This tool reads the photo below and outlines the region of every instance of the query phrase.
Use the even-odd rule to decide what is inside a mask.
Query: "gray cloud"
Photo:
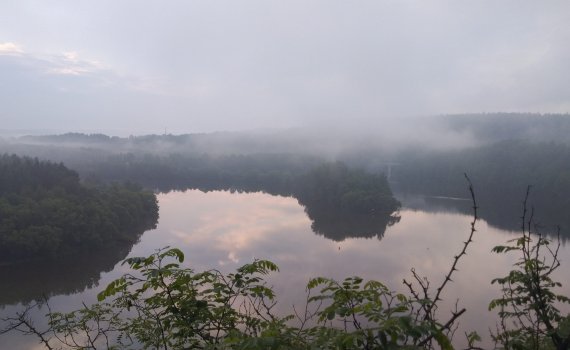
[[[46,2],[42,0],[0,3],[0,89],[1,117],[7,126],[30,128],[35,124],[59,128],[122,129],[128,133],[158,132],[167,126],[172,132],[208,131],[332,124],[378,128],[397,118],[441,113],[499,111],[568,112],[570,91],[568,62],[570,58],[570,3],[563,1],[538,2],[532,1],[364,1],[350,4],[343,1],[250,1],[169,2],[151,1]],[[8,42],[19,50],[18,54],[2,55],[2,49]]]

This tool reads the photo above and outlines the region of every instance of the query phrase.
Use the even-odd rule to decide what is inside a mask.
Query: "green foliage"
[[[240,148],[230,147],[227,153],[215,151],[207,147],[203,148],[194,142],[206,135],[153,135],[123,139],[98,135],[64,134],[65,135],[21,138],[29,145],[13,145],[13,149],[21,153],[32,154],[43,158],[63,160],[66,165],[78,171],[82,178],[93,183],[105,183],[133,181],[149,188],[162,191],[196,189],[204,191],[219,190],[254,192],[260,191],[275,195],[292,196],[298,199],[314,222],[313,231],[335,240],[343,240],[348,235],[355,237],[382,237],[386,227],[397,222],[399,218],[394,213],[401,204],[394,198],[385,177],[375,172],[371,173],[348,167],[341,163],[328,163],[321,157],[303,154],[276,153],[266,148],[261,148],[268,153],[235,154]],[[89,146],[80,148],[68,146],[79,144]]]
[[[155,195],[131,184],[102,187],[87,187],[80,184],[78,175],[60,164],[39,161],[35,159],[4,155],[0,157],[0,255],[2,262],[67,255],[86,247],[93,248],[115,241],[134,241],[142,231],[155,226],[158,216],[158,207]]]
[[[494,279],[491,283],[500,285],[503,294],[501,298],[492,300],[489,305],[489,310],[497,309],[501,321],[496,333],[492,337],[506,349],[570,349],[570,315],[563,316],[558,308],[563,304],[570,304],[570,298],[556,293],[556,288],[561,287],[561,283],[553,279],[553,273],[561,265],[558,256],[559,240],[557,248],[551,249],[551,240],[544,237],[533,228],[533,214],[525,224],[526,210],[526,199],[523,217],[523,227],[521,237],[509,241],[510,245],[501,245],[493,248],[494,253],[515,253],[519,255],[519,259],[507,276]]]
[[[121,329],[121,338],[136,339],[144,348],[206,348],[212,346],[222,346],[223,342],[249,335],[256,335],[267,327],[270,306],[265,303],[274,299],[275,296],[271,288],[266,286],[262,276],[278,270],[276,265],[266,260],[257,260],[241,267],[234,273],[224,275],[215,269],[198,273],[180,266],[185,256],[179,249],[162,249],[151,256],[130,258],[125,261],[136,274],[128,274],[110,284],[99,296],[100,301],[111,299],[110,304],[114,310],[119,310],[128,315]]]
[[[427,301],[408,297],[403,294],[391,291],[383,284],[377,281],[365,281],[358,276],[347,278],[340,283],[334,280],[325,278],[314,278],[308,284],[308,290],[321,287],[317,295],[309,298],[309,303],[324,302],[326,306],[317,314],[320,325],[312,331],[319,336],[314,340],[319,343],[323,340],[318,338],[324,336],[331,340],[332,344],[341,345],[346,349],[376,349],[417,348],[428,339],[433,338],[442,349],[452,349],[450,339],[442,332],[441,325],[423,317],[418,312]],[[344,326],[342,331],[330,332],[330,326],[335,322]]]
[[[180,249],[164,248],[147,257],[135,257],[125,260],[131,271],[108,285],[98,296],[99,303],[69,313],[49,312],[49,330],[37,330],[22,312],[5,331],[18,330],[37,335],[49,350],[61,346],[73,349],[94,348],[125,349],[135,348],[156,349],[401,349],[431,348],[432,342],[442,349],[452,349],[451,341],[442,325],[422,315],[422,306],[430,302],[391,291],[382,282],[366,281],[359,277],[350,277],[341,282],[322,277],[311,279],[307,286],[308,296],[305,314],[279,317],[272,312],[277,296],[264,280],[265,276],[279,270],[275,264],[266,260],[256,260],[237,269],[235,273],[223,274],[216,270],[197,272],[181,266],[184,256]]]
[[[166,248],[146,257],[135,257],[125,260],[131,271],[108,285],[98,296],[99,303],[68,313],[49,312],[49,329],[37,330],[30,321],[25,311],[7,320],[11,323],[0,334],[14,330],[37,335],[48,350],[62,346],[73,349],[94,348],[123,349],[137,348],[160,349],[418,349],[430,348],[452,349],[453,324],[466,309],[454,312],[447,321],[435,314],[440,295],[472,239],[477,218],[477,206],[473,198],[475,210],[471,233],[433,300],[429,296],[429,283],[413,272],[419,291],[405,281],[409,294],[394,292],[379,281],[365,281],[357,276],[338,281],[322,277],[311,279],[307,284],[308,296],[305,314],[278,316],[272,311],[277,299],[273,289],[264,281],[265,275],[279,270],[275,264],[266,260],[256,260],[227,275],[215,270],[197,272],[182,266],[184,254],[177,248]],[[80,185],[76,174],[61,166],[30,159],[4,156],[0,160],[0,166],[4,166],[3,181],[11,184],[0,191],[0,254],[21,257],[40,252],[47,255],[111,239],[129,239],[121,235],[121,229],[134,225],[141,216],[148,215],[156,221],[156,198],[133,185],[87,188]],[[570,345],[570,317],[561,313],[559,307],[570,302],[568,297],[555,292],[562,285],[551,277],[560,264],[557,254],[558,248],[551,248],[551,241],[532,231],[530,219],[521,237],[492,249],[496,253],[519,253],[520,258],[507,276],[495,279],[493,283],[500,285],[504,296],[490,302],[489,309],[499,309],[500,324],[493,337],[499,349],[568,349]],[[400,206],[393,197],[385,177],[352,170],[340,163],[323,165],[297,178],[296,185],[289,188],[310,211],[316,203],[333,212],[339,208],[357,212],[373,212],[389,216]],[[476,332],[466,333],[468,347],[474,350],[481,339]],[[46,180],[30,176],[30,171],[45,168]]]

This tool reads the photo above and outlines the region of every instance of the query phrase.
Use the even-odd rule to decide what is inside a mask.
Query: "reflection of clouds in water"
[[[189,258],[202,264],[212,262],[212,258],[216,257],[220,265],[236,264],[240,261],[244,262],[255,257],[267,256],[265,252],[272,243],[279,244],[275,239],[279,232],[290,232],[308,226],[308,221],[302,209],[294,198],[275,197],[260,193],[244,194],[223,192],[217,191],[206,193],[198,191],[189,191],[185,193],[175,192],[163,196],[168,198],[163,202],[161,196],[161,222],[164,222],[166,227],[159,227],[160,234],[163,241],[176,241],[178,246],[183,245],[189,252]],[[184,208],[183,214],[180,208]]]
[[[387,230],[383,239],[347,239],[341,242],[336,242],[314,234],[311,230],[311,223],[301,206],[292,198],[276,197],[259,193],[247,194],[243,193],[186,191],[159,195],[160,209],[160,223],[156,230],[146,232],[129,256],[143,256],[153,253],[155,249],[169,245],[181,248],[186,255],[185,265],[199,271],[218,266],[223,272],[233,272],[235,268],[256,258],[268,258],[279,265],[281,271],[269,277],[268,282],[274,286],[279,298],[278,313],[291,314],[291,305],[303,305],[306,296],[305,285],[311,277],[324,276],[340,279],[355,275],[382,281],[393,290],[406,291],[401,279],[411,277],[410,268],[414,267],[421,276],[426,276],[435,290],[449,269],[454,255],[458,253],[469,232],[471,218],[462,214],[446,213],[430,213],[404,209],[400,211],[401,221]],[[446,317],[458,298],[460,306],[468,309],[460,321],[463,330],[477,330],[482,336],[487,337],[489,327],[494,328],[497,313],[487,311],[488,302],[499,295],[498,287],[490,284],[492,278],[506,276],[517,256],[491,253],[492,247],[515,237],[512,233],[490,227],[483,221],[479,221],[473,243],[459,263],[459,271],[453,277],[454,282],[448,285],[440,309],[442,317]],[[112,272],[104,273],[99,287],[81,294],[51,298],[56,310],[80,307],[81,300],[94,301],[96,291],[129,270],[127,266],[118,264]],[[562,267],[558,275],[564,283],[570,270],[570,247],[562,247],[561,251]],[[569,286],[564,285],[564,293],[570,294]],[[457,341],[461,344],[461,337],[457,336]]]
[[[455,213],[431,213],[401,209],[402,220],[397,224],[388,228],[382,241],[366,239],[347,239],[342,242],[335,242],[313,234],[310,229],[310,221],[295,199],[270,196],[258,193],[252,194],[232,194],[225,192],[213,192],[206,194],[196,191],[192,191],[172,202],[174,212],[182,207],[189,208],[184,216],[176,216],[163,221],[170,227],[163,229],[163,234],[169,232],[183,243],[192,263],[207,268],[218,262],[227,272],[255,257],[268,258],[280,265],[281,272],[268,279],[280,296],[279,312],[290,313],[292,304],[301,305],[305,299],[305,286],[310,277],[325,276],[340,279],[354,275],[385,282],[392,289],[403,291],[402,278],[410,279],[412,266],[422,276],[426,276],[435,290],[449,269],[453,258],[460,250],[470,230],[471,217]],[[491,280],[507,273],[517,258],[513,255],[499,255],[491,253],[492,247],[513,238],[513,234],[490,227],[483,221],[479,221],[473,242],[468,249],[468,254],[459,261],[459,271],[453,277],[454,282],[447,286],[440,309],[442,317],[446,317],[446,312],[452,309],[459,298],[461,307],[466,307],[468,311],[461,320],[463,329],[476,330],[485,337],[488,327],[494,327],[496,318],[495,313],[486,311],[488,302],[499,295],[498,287],[490,285]],[[170,209],[161,203],[161,213]]]
[[[402,210],[402,221],[388,230],[377,250],[379,257],[375,258],[369,254],[365,259],[370,259],[382,264],[391,261],[394,268],[389,271],[363,271],[362,275],[387,282],[391,288],[403,290],[401,283],[402,278],[410,279],[409,268],[415,267],[419,275],[428,277],[431,282],[433,294],[451,265],[453,258],[460,250],[469,233],[471,217],[459,214],[441,213],[437,214]],[[492,279],[506,275],[518,256],[505,254],[495,254],[490,251],[495,246],[515,237],[510,233],[490,227],[483,221],[478,221],[473,243],[469,247],[466,255],[459,261],[458,270],[453,276],[453,282],[447,286],[444,295],[444,301],[440,304],[441,316],[445,317],[447,310],[452,310],[457,299],[462,307],[466,307],[468,311],[461,319],[461,324],[464,329],[475,330],[486,337],[489,328],[495,326],[496,312],[487,312],[487,306],[490,301],[500,295],[499,288],[491,283]],[[366,255],[369,247],[362,246],[359,254]],[[562,254],[569,256],[570,251],[566,249]],[[564,270],[568,271],[570,266],[563,266]],[[566,295],[570,290],[566,288]]]
[[[360,272],[400,282],[402,276],[408,276],[410,267],[415,267],[420,273],[436,278],[447,269],[454,254],[458,251],[469,230],[469,217],[455,214],[434,214],[402,210],[403,221],[388,229],[389,234],[382,242],[356,239],[348,239],[341,243],[335,243],[312,234],[308,228],[310,223],[302,209],[293,198],[274,197],[258,193],[252,194],[232,194],[225,192],[212,192],[205,194],[198,191],[190,191],[186,194],[172,193],[166,196],[176,195],[177,201],[169,198],[175,213],[186,207],[185,215],[176,215],[175,220],[168,218],[169,226],[182,229],[171,229],[171,233],[181,240],[194,255],[192,260],[205,265],[211,263],[212,255],[220,256],[220,261],[230,261],[228,254],[233,253],[233,257],[243,262],[252,256],[268,256],[277,262],[293,265],[296,272],[303,271],[310,277],[319,272],[340,277]],[[469,253],[475,257],[488,254],[493,243],[478,246],[477,242],[484,239],[483,235],[490,236],[489,230],[481,221],[479,227],[483,232],[478,232]],[[461,269],[470,270],[469,262],[466,258]],[[163,203],[161,198],[161,209],[165,211],[172,209]],[[501,243],[502,239],[492,239],[491,242]],[[161,212],[163,219],[170,214]],[[504,256],[493,256],[500,260]],[[492,230],[496,235],[501,231]],[[187,226],[194,226],[190,231]]]

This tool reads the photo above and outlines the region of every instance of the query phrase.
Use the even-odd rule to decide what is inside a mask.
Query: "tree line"
[[[467,238],[454,257],[442,282],[435,286],[413,268],[412,277],[403,281],[406,291],[394,291],[380,281],[366,281],[357,276],[338,281],[324,277],[311,278],[307,284],[307,298],[305,308],[294,309],[290,315],[279,315],[273,311],[278,299],[274,291],[266,282],[266,275],[277,272],[278,266],[267,260],[256,260],[242,266],[232,273],[224,274],[214,269],[197,272],[183,265],[185,253],[175,248],[164,248],[149,256],[128,258],[124,261],[131,268],[126,274],[112,282],[98,294],[98,302],[67,313],[48,310],[48,326],[39,328],[29,316],[30,309],[42,306],[35,303],[13,316],[4,318],[5,324],[0,333],[15,332],[35,336],[47,350],[63,347],[74,349],[129,349],[133,348],[158,349],[432,349],[453,350],[457,323],[467,310],[457,302],[455,309],[448,312],[437,309],[446,287],[457,272],[460,261],[472,243],[477,230],[478,208],[472,187],[470,187],[473,200],[473,219]],[[556,292],[561,283],[553,279],[553,273],[560,265],[558,254],[560,242],[554,245],[533,227],[533,217],[527,210],[525,198],[521,236],[495,248],[494,253],[516,253],[519,259],[505,277],[496,278],[491,282],[500,286],[502,295],[490,301],[489,310],[497,310],[499,319],[496,330],[489,330],[496,349],[525,349],[566,350],[570,348],[570,316],[560,311],[561,305],[570,303],[570,298]],[[481,350],[481,336],[475,332],[465,332],[465,349]]]
[[[163,190],[196,188],[204,191],[215,190],[260,191],[276,195],[295,197],[305,208],[315,232],[335,240],[342,240],[347,237],[382,237],[386,227],[398,221],[397,211],[401,205],[393,196],[385,176],[352,169],[341,163],[315,163],[313,158],[288,155],[276,156],[260,155],[216,157],[208,156],[199,157],[174,155],[168,157],[145,155],[122,154],[110,156],[105,162],[94,163],[92,172],[83,169],[88,185],[82,184],[77,173],[60,164],[41,161],[32,158],[4,155],[0,158],[2,185],[0,189],[0,252],[5,260],[12,260],[65,255],[79,248],[100,246],[113,240],[133,241],[138,236],[132,232],[141,233],[155,224],[159,215],[155,195],[131,183],[120,185],[116,183],[128,180],[139,182],[149,189],[158,188]]]
[[[320,157],[295,154],[272,154],[268,153],[217,155],[209,154],[153,154],[142,152],[132,152],[115,154],[95,149],[80,149],[72,151],[62,149],[53,152],[64,156],[65,163],[77,171],[86,182],[100,184],[128,181],[136,182],[149,189],[165,192],[176,190],[196,189],[204,191],[221,190],[251,192],[263,192],[274,195],[295,197],[304,208],[313,223],[312,227],[315,232],[335,240],[342,240],[347,237],[382,237],[386,227],[397,222],[397,216],[391,215],[400,208],[400,203],[395,199],[384,175],[347,166],[341,162],[328,162]]]
[[[491,224],[507,230],[517,230],[521,227],[519,221],[520,201],[528,185],[532,187],[532,205],[535,209],[535,219],[538,224],[560,225],[562,236],[568,236],[570,231],[570,219],[566,213],[570,208],[570,145],[562,143],[546,142],[539,143],[521,140],[509,140],[482,146],[453,151],[422,152],[417,150],[400,155],[401,162],[394,169],[394,184],[401,192],[439,196],[463,197],[463,185],[461,178],[463,173],[468,173],[480,189],[478,195],[482,208],[481,216]]]
[[[90,249],[115,241],[135,241],[144,230],[155,227],[158,217],[158,207],[155,195],[134,184],[115,184],[94,187],[81,184],[77,173],[62,165],[30,158],[4,154],[0,156],[0,255],[3,261],[14,261],[41,258],[54,258],[67,255],[82,249]]]

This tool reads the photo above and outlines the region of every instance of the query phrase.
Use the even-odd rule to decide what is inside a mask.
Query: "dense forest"
[[[155,195],[131,184],[87,187],[80,183],[78,174],[62,165],[14,155],[1,155],[0,160],[0,255],[3,261],[26,260],[38,258],[54,258],[85,249],[93,249],[113,241],[135,241],[142,232],[155,226],[158,218],[158,208]]]
[[[399,218],[394,214],[401,204],[394,199],[385,176],[347,168],[343,163],[323,163],[322,159],[308,156],[259,154],[253,155],[211,156],[173,155],[166,156],[129,154],[108,155],[99,162],[90,162],[91,157],[76,165],[86,181],[97,186],[86,187],[81,185],[77,174],[62,165],[14,156],[3,156],[4,175],[1,208],[3,216],[1,248],[6,252],[3,256],[10,260],[40,255],[55,256],[82,246],[100,245],[112,239],[132,239],[132,231],[141,232],[156,220],[156,202],[134,185],[116,186],[116,182],[135,181],[149,189],[172,190],[198,189],[203,191],[224,190],[254,192],[261,191],[272,194],[297,198],[313,223],[312,228],[317,233],[338,241],[351,237],[382,237],[386,227],[396,222]]]
[[[440,127],[443,136],[448,131],[472,141],[469,145],[436,148],[430,147],[404,146],[388,156],[369,149],[359,152],[345,152],[340,158],[350,166],[366,168],[369,172],[384,172],[390,175],[390,185],[398,197],[412,199],[407,205],[415,206],[418,202],[412,196],[429,196],[420,201],[431,205],[421,207],[425,210],[449,210],[470,213],[469,201],[446,200],[442,197],[466,198],[464,174],[468,174],[478,189],[480,214],[489,224],[507,230],[518,231],[520,227],[520,217],[526,190],[530,186],[530,205],[533,209],[538,224],[552,228],[560,225],[563,237],[570,237],[570,220],[567,213],[570,208],[570,123],[569,114],[550,114],[490,113],[439,116],[432,121]]]
[[[491,113],[437,116],[418,126],[426,129],[426,133],[436,130],[441,138],[470,140],[459,147],[435,147],[436,141],[419,146],[410,144],[405,140],[394,141],[389,151],[368,144],[366,139],[350,142],[332,158],[342,161],[351,169],[365,169],[371,176],[384,172],[397,196],[416,195],[443,197],[466,197],[464,173],[469,174],[479,190],[481,205],[481,216],[494,226],[510,230],[518,230],[521,202],[528,185],[532,186],[530,198],[540,223],[563,226],[562,235],[566,234],[570,223],[565,212],[570,209],[568,197],[570,146],[570,118],[564,114],[543,115],[539,114]],[[78,172],[82,179],[94,183],[133,181],[153,190],[168,191],[174,189],[198,188],[205,191],[219,189],[246,191],[262,191],[272,194],[291,196],[301,199],[303,189],[298,186],[306,181],[300,177],[331,158],[331,152],[317,152],[309,146],[325,138],[324,145],[330,145],[337,134],[321,135],[312,139],[308,133],[288,139],[284,134],[224,133],[176,135],[152,135],[133,137],[114,137],[98,134],[89,135],[76,133],[46,136],[26,136],[4,142],[1,149],[63,163]],[[309,200],[301,200],[302,204],[311,207],[310,216],[325,218],[332,209],[313,205]],[[344,224],[352,221],[351,228],[366,221],[344,209]],[[441,202],[443,207],[468,213],[469,207],[457,202]],[[331,225],[315,224],[313,228],[321,232],[340,227],[338,223]],[[339,217],[338,213],[324,220],[330,222]]]
[[[304,207],[313,224],[313,231],[335,240],[342,240],[347,237],[382,237],[385,228],[397,221],[392,215],[400,206],[394,199],[385,176],[377,172],[364,172],[355,167],[347,167],[341,163],[327,162],[327,157],[308,154],[290,153],[217,153],[225,142],[227,147],[239,143],[233,137],[223,142],[225,135],[211,135],[212,141],[205,135],[173,135],[120,138],[101,135],[66,134],[62,135],[31,137],[22,137],[22,144],[12,145],[10,149],[22,153],[63,162],[78,172],[82,179],[90,183],[104,184],[117,182],[132,181],[152,190],[166,192],[174,190],[198,189],[202,191],[221,190],[252,192],[263,192],[275,195],[296,197]],[[218,143],[211,153],[200,153],[201,147],[195,145]],[[253,141],[242,141],[242,146],[233,151],[243,151],[243,144],[256,143]],[[331,196],[335,197],[333,206]],[[279,148],[275,146],[267,149]]]
[[[386,227],[398,222],[400,218],[396,213],[401,204],[394,198],[386,177],[382,174],[371,174],[360,170],[350,169],[342,163],[326,163],[319,166],[300,178],[293,194],[305,208],[306,213],[312,221],[312,229],[316,233],[337,241],[341,241],[348,237],[375,237],[382,238]]]
[[[570,220],[566,214],[570,206],[570,145],[559,143],[536,143],[520,140],[496,142],[485,146],[454,151],[426,152],[409,152],[402,156],[403,161],[394,168],[394,177],[398,190],[402,192],[438,196],[465,197],[465,185],[462,177],[462,173],[468,173],[477,184],[482,216],[493,225],[510,230],[519,230],[520,223],[521,204],[528,186],[532,186],[530,200],[535,211],[537,223],[559,226],[567,233],[570,228]],[[464,211],[469,209],[463,205]]]
[[[477,186],[477,202],[471,234],[459,254],[455,256],[449,273],[435,295],[428,293],[429,283],[413,272],[415,287],[407,284],[410,293],[394,293],[380,282],[351,277],[339,282],[325,278],[311,279],[307,287],[316,293],[308,304],[324,300],[327,304],[312,316],[318,326],[301,329],[288,326],[286,317],[282,319],[269,314],[265,321],[250,313],[240,314],[227,301],[245,295],[263,308],[269,304],[259,303],[258,297],[273,301],[274,292],[263,284],[263,275],[278,268],[269,261],[255,261],[224,277],[214,270],[195,274],[191,269],[178,269],[184,255],[176,249],[162,250],[151,256],[126,259],[132,270],[143,274],[143,280],[127,275],[111,283],[99,296],[108,302],[88,307],[71,314],[52,314],[50,333],[63,332],[73,339],[79,329],[88,332],[100,330],[87,327],[103,317],[130,310],[135,299],[140,316],[138,320],[109,318],[107,326],[119,332],[117,343],[127,339],[157,347],[208,346],[222,342],[229,348],[266,348],[273,345],[305,348],[337,345],[345,348],[432,347],[451,348],[452,326],[465,310],[456,310],[446,319],[434,318],[438,297],[470,243],[479,216],[496,226],[516,230],[520,228],[521,203],[530,184],[532,223],[562,225],[562,235],[570,225],[566,216],[570,181],[570,147],[564,139],[546,140],[550,126],[535,129],[536,137],[524,139],[533,129],[537,116],[529,115],[523,126],[509,134],[510,114],[502,121],[507,127],[493,129],[490,121],[473,122],[472,116],[462,116],[447,125],[455,132],[476,135],[491,127],[495,133],[479,139],[480,143],[457,149],[404,147],[391,154],[382,153],[374,159],[374,148],[357,154],[346,152],[338,155],[347,163],[326,161],[327,157],[310,154],[281,152],[249,153],[203,153],[186,149],[175,153],[174,140],[187,147],[188,137],[158,136],[130,139],[128,144],[141,143],[141,150],[124,146],[127,140],[99,135],[73,134],[40,138],[26,138],[28,143],[4,147],[63,161],[78,172],[67,169],[64,165],[15,156],[2,156],[0,199],[1,245],[12,244],[21,252],[17,256],[7,248],[0,254],[21,258],[36,254],[51,256],[79,249],[85,245],[103,246],[110,240],[128,241],[132,237],[119,228],[132,227],[143,210],[156,210],[156,198],[134,185],[112,185],[117,182],[136,181],[148,189],[166,191],[192,188],[202,190],[261,191],[276,195],[295,197],[305,208],[314,232],[337,241],[350,237],[382,238],[387,226],[398,223],[400,202],[394,198],[391,186],[401,194],[424,195],[430,201],[442,201],[442,206],[465,212],[473,210],[472,200],[447,201],[441,197],[466,197],[465,172]],[[496,253],[520,252],[523,258],[506,277],[494,279],[506,296],[491,301],[489,309],[500,309],[501,321],[520,316],[510,305],[524,305],[527,314],[537,322],[511,329],[506,326],[491,333],[497,344],[536,348],[569,348],[568,318],[552,305],[569,299],[550,291],[558,283],[550,279],[550,272],[560,265],[554,249],[541,251],[551,253],[552,264],[547,266],[543,257],[529,253],[549,244],[548,240],[531,241],[530,222],[528,231],[523,230],[521,238],[493,249]],[[347,323],[358,319],[358,327],[343,330],[330,326],[330,320]],[[165,152],[147,152],[163,141],[170,144]],[[173,326],[161,334],[152,332],[158,324]],[[478,334],[466,334],[469,347],[477,342]],[[220,336],[212,339],[203,326],[213,327]],[[147,300],[145,292],[157,287],[161,292]],[[91,284],[92,279],[87,278],[69,290]],[[142,288],[133,292],[128,286],[145,283]],[[548,125],[559,117],[542,116]],[[72,229],[65,228],[66,218],[73,222]],[[102,232],[92,228],[96,226],[113,229]],[[529,278],[539,281],[538,285],[525,283]],[[151,316],[157,309],[162,313],[155,320]],[[20,322],[25,312],[9,321]],[[538,267],[537,271],[523,268],[529,264]],[[163,266],[162,261],[173,259],[175,263]],[[102,222],[101,216],[109,217],[112,222]],[[102,260],[100,265],[105,270],[108,263]],[[179,282],[192,280],[197,285]],[[116,256],[124,255],[122,248]]]

